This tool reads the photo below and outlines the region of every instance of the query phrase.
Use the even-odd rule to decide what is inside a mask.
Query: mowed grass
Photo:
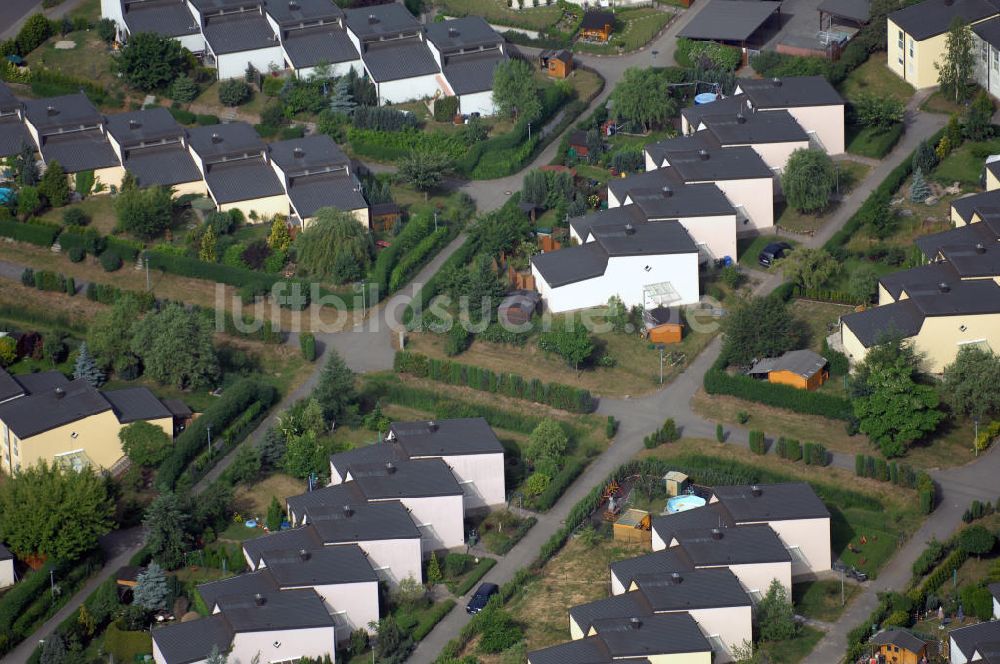
[[[935,169],[931,178],[945,186],[957,182],[964,186],[975,188],[979,187],[984,160],[983,153],[992,154],[1000,152],[1000,139],[990,141],[978,142],[966,142],[946,157]]]
[[[863,64],[850,73],[840,86],[840,93],[849,99],[855,99],[859,96],[866,93],[875,95],[879,97],[890,97],[905,103],[914,95],[914,88],[909,84],[891,72],[886,65],[886,52],[876,52]]]
[[[114,209],[114,200],[111,196],[103,195],[97,195],[61,208],[51,208],[38,218],[46,223],[63,224],[64,213],[70,209],[78,209],[85,213],[90,220],[88,227],[93,228],[105,236],[112,235],[117,225],[117,221]]]
[[[766,642],[759,644],[759,649],[765,653],[769,661],[778,664],[796,664],[808,655],[823,637],[823,631],[803,625],[795,638],[789,640],[774,642]]]
[[[844,603],[841,602],[841,582],[837,580],[819,580],[793,584],[792,597],[796,613],[810,619],[826,622],[834,622],[839,618],[847,604],[860,592],[860,587],[853,583],[847,582],[843,584],[843,595]]]
[[[531,7],[531,0],[524,4],[529,8],[519,10],[508,7],[505,0],[436,0],[435,4],[443,14],[458,17],[470,15],[481,16],[491,23],[540,31],[555,25],[560,19],[563,13],[561,7],[554,3],[550,6],[536,7]]]
[[[795,318],[806,325],[808,337],[808,348],[820,352],[825,338],[839,327],[839,317],[854,311],[854,307],[830,303],[799,299],[795,299],[790,302],[790,310]]]
[[[306,482],[283,473],[276,473],[250,485],[239,485],[235,490],[233,503],[234,509],[242,514],[255,516],[264,519],[272,499],[276,497],[283,507],[287,498],[304,493],[307,489]]]

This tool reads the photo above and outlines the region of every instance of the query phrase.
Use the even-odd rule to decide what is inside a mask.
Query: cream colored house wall
[[[351,210],[349,212],[366,228],[370,228],[370,212],[368,207]],[[303,218],[303,229],[308,228],[316,218],[314,217]]]
[[[814,519],[781,520],[758,522],[768,525],[778,536],[787,549],[797,547],[807,562],[802,564],[793,558],[791,573],[793,577],[809,573],[815,573],[831,570],[832,554],[830,535],[830,518]]]
[[[719,566],[730,569],[747,591],[757,591],[762,595],[766,594],[769,587],[773,580],[778,580],[791,598],[791,562],[765,563]]]
[[[986,175],[986,191],[992,191],[1000,188],[1000,180],[987,168]]]
[[[583,631],[573,618],[571,614],[569,618],[570,635],[572,640],[577,640],[585,637],[584,636]]]
[[[752,610],[749,606],[689,610],[688,612],[697,623],[706,636],[717,636],[722,642],[726,648],[726,652],[717,652],[714,660],[715,664],[723,664],[733,661],[733,646],[741,646],[744,641],[752,644]]]
[[[319,658],[329,654],[332,659],[335,654],[335,631],[333,626],[327,627],[238,633],[234,638],[232,650],[227,659],[227,664],[250,664],[257,660],[261,664],[273,662],[296,661],[302,657]],[[253,660],[259,654],[261,659]]]
[[[694,653],[680,653],[660,655],[650,655],[646,658],[653,664],[712,664],[712,654],[710,650]]]
[[[965,221],[958,213],[952,205],[950,212],[950,217],[952,222],[956,227],[960,227],[966,225]],[[987,171],[987,180],[989,177],[989,171]]]
[[[789,142],[746,144],[746,147],[752,148],[763,160],[770,168],[779,170],[784,169],[791,154],[797,149],[809,149],[809,141],[803,141],[797,142],[793,141]],[[734,145],[729,147],[740,147]]]
[[[851,362],[856,363],[863,361],[867,353],[867,348],[860,341],[850,328],[845,324],[841,324],[841,338],[842,344]]]
[[[254,211],[261,220],[272,217],[276,214],[287,214],[289,209],[289,202],[287,197],[283,194],[273,196],[253,199],[224,204],[219,206],[220,212],[227,212],[232,209],[239,209],[247,219],[247,223],[255,223],[250,218],[250,212]]]
[[[120,166],[113,166],[108,168],[94,169],[95,182],[99,182],[109,188],[113,186],[117,188],[120,187],[126,170]]]
[[[366,554],[372,567],[380,578],[386,581],[391,588],[396,588],[402,580],[411,577],[420,583],[422,579],[422,550],[420,538],[358,541],[358,545]]]
[[[209,194],[207,183],[203,180],[197,180],[193,181],[172,185],[175,197],[177,197],[191,194],[195,195],[208,196]]]
[[[932,87],[938,85],[938,72],[934,64],[941,61],[946,51],[947,32],[920,41],[912,39],[909,34],[903,33],[902,46],[900,46],[900,28],[891,19],[887,19],[887,65],[890,70],[918,89]]]
[[[892,303],[896,301],[884,287],[880,282],[878,285],[878,306],[884,306]]]
[[[1000,313],[997,314],[929,317],[925,319],[920,331],[914,338],[915,349],[925,355],[925,366],[931,373],[941,373],[945,366],[953,362],[961,345],[967,343],[983,341],[994,351],[1000,351]]]
[[[808,134],[814,132],[829,155],[845,153],[845,107],[841,105],[825,105],[823,106],[797,107],[787,108],[790,113]]]
[[[0,588],[7,587],[13,585],[15,581],[14,574],[14,561],[11,559],[8,560],[0,561]]]
[[[753,230],[761,230],[773,228],[774,223],[773,178],[758,178],[754,179],[714,181],[734,207],[741,206],[749,219],[748,224],[737,223],[737,233],[743,233]]]

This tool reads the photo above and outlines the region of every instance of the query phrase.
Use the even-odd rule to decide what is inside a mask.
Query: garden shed
[[[764,358],[754,363],[747,373],[750,377],[774,383],[788,385],[799,389],[814,390],[820,387],[829,377],[829,367],[827,359],[810,350],[796,350],[787,352],[778,358]]]
[[[532,316],[537,312],[541,299],[537,292],[529,290],[518,290],[509,294],[503,299],[498,307],[498,317],[501,322],[506,322],[512,325],[522,325],[530,321]]]
[[[643,320],[645,327],[645,333],[650,342],[666,344],[678,343],[682,341],[683,333],[683,324],[680,309],[675,307],[674,308],[660,306],[643,311]]]
[[[612,34],[615,20],[613,12],[604,11],[588,11],[585,12],[580,25],[580,37],[584,39],[607,42]]]
[[[613,526],[614,540],[622,542],[635,543],[652,546],[651,519],[648,511],[631,508],[624,511],[615,522]]]
[[[669,471],[664,477],[666,492],[668,497],[675,497],[683,494],[688,487],[689,479],[687,475],[679,471]]]
[[[875,647],[874,655],[882,657],[887,664],[919,664],[928,661],[928,643],[907,630],[903,629],[890,629],[875,635],[872,639],[872,643]]]
[[[573,69],[573,58],[571,53],[565,49],[558,50],[543,50],[539,55],[539,60],[540,68],[553,78],[562,79],[568,77]]]

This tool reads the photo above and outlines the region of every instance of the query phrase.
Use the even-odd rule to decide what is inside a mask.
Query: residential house
[[[529,664],[561,664],[568,662],[599,664],[626,661],[653,661],[664,664],[711,664],[713,655],[711,646],[692,617],[685,613],[614,617],[596,620],[591,624],[590,633],[582,638],[529,653],[527,657]]]
[[[200,23],[206,46],[204,58],[207,65],[216,67],[219,80],[244,77],[248,68],[263,72],[284,68],[284,53],[275,27],[265,14],[263,1],[259,0],[188,0]]]
[[[6,85],[0,82],[0,158],[16,155],[20,153],[26,145],[34,151],[35,145],[24,124],[24,108],[22,102],[17,99]]]
[[[331,207],[350,213],[367,229],[370,225],[368,204],[362,192],[360,183],[351,166],[351,162],[329,136],[320,134],[302,138],[271,143],[268,147],[271,166],[286,191],[290,205],[289,211],[292,216],[299,219],[303,228],[307,228],[320,208]]]
[[[83,93],[33,100],[24,101],[24,116],[27,130],[36,145],[45,164],[57,161],[68,175],[83,171],[93,171],[96,180],[108,187],[121,185],[124,170],[108,139],[103,117]]]
[[[975,59],[975,80],[982,88],[995,97],[1000,96],[1000,16],[996,16],[972,25],[973,41],[973,51]]]
[[[134,176],[139,187],[157,185],[171,187],[176,195],[208,195],[207,186],[201,172],[187,148],[187,135],[184,129],[165,108],[156,107],[148,109],[105,116],[107,133],[111,146],[125,170]]]
[[[562,79],[569,76],[573,69],[573,57],[571,52],[565,49],[557,50],[544,50],[540,52],[539,57],[540,68],[553,78]]]
[[[608,182],[608,210],[570,220],[570,235],[581,243],[590,226],[605,219],[620,220],[623,211],[614,212],[622,207],[635,207],[630,212],[630,219],[650,221],[677,220],[691,236],[699,250],[699,260],[703,262],[729,256],[735,261],[737,254],[737,210],[720,188],[714,183],[681,184],[672,179],[664,168]]]
[[[698,266],[699,252],[694,240],[679,222],[634,223],[627,221],[623,223],[606,223],[592,226],[582,244],[532,256],[531,267],[536,286],[550,311],[555,313],[602,305],[612,296],[618,295],[627,307],[638,305],[645,307],[684,305],[697,302],[699,298]]]
[[[175,39],[185,48],[195,54],[202,55],[205,50],[205,40],[201,30],[200,18],[196,9],[185,0],[101,0],[101,17],[114,19],[117,29],[117,41],[125,43],[133,33],[151,33]]]
[[[108,470],[123,456],[118,433],[125,425],[142,420],[160,427],[169,437],[173,437],[173,417],[164,405],[146,388],[128,388],[101,392],[82,379],[70,381],[62,373],[55,371],[12,377],[0,370],[0,387],[5,392],[0,403],[0,445],[4,451],[0,469],[9,474],[42,461],[62,463],[76,469],[91,465]],[[14,389],[9,378],[17,385]]]
[[[227,661],[231,664],[249,664],[258,660],[279,664],[298,661],[304,657],[315,658],[334,657],[336,648],[335,623],[318,593],[310,588],[259,593],[249,596],[241,595],[217,597],[211,616],[188,622],[178,622],[152,630],[153,658],[156,664],[203,664],[213,652],[228,653]]]
[[[928,643],[908,630],[904,629],[890,629],[877,633],[871,641],[876,647],[876,654],[880,656],[880,660],[888,664],[922,664],[929,660]]]
[[[948,660],[951,664],[966,664],[972,662],[981,662],[985,664],[1000,660],[1000,621],[994,620],[952,630],[948,635],[948,643],[949,647]]]
[[[1000,224],[997,223],[1000,216],[1000,191],[995,190],[999,187],[994,187],[986,192],[964,196],[953,201],[951,205],[950,218],[955,227],[959,227],[974,223],[985,221],[990,226],[996,230],[998,236],[1000,236]],[[987,172],[991,171],[987,167]]]
[[[345,20],[349,37],[361,56],[365,70],[375,85],[379,103],[398,103],[431,97],[440,91],[438,80],[440,68],[426,41],[423,27],[401,4],[391,3],[345,10]]]
[[[426,28],[426,41],[441,71],[440,87],[446,96],[457,96],[459,104],[458,112],[468,115],[476,113],[483,115],[493,115],[497,112],[492,97],[493,76],[496,66],[508,59],[503,39],[482,17],[470,16],[463,18],[428,24]]]
[[[829,368],[827,359],[808,349],[802,349],[787,352],[777,358],[764,358],[756,361],[746,373],[751,377],[773,383],[787,385],[800,389],[811,390],[818,389],[829,377]]]
[[[333,77],[345,75],[351,70],[360,75],[363,71],[360,55],[348,36],[344,24],[344,13],[337,5],[327,0],[264,0],[265,16],[279,37],[286,64],[299,78],[307,78],[315,73],[318,66],[325,65]]]
[[[954,19],[958,18],[972,26],[997,16],[1000,12],[995,4],[989,0],[926,0],[892,12],[887,16],[887,65],[892,72],[918,89],[932,87],[938,85],[938,71],[936,65],[942,63],[946,50],[947,34]],[[976,37],[980,42],[976,51],[978,61],[977,74],[982,68],[982,37]]]
[[[318,594],[335,623],[335,635],[338,643],[348,639],[353,631],[360,629],[370,630],[369,624],[379,620],[379,579],[366,555],[356,543],[347,545],[287,550],[269,549],[261,554],[259,567],[254,571],[225,579],[199,585],[198,591],[207,607],[214,607],[225,597],[252,597],[259,593],[270,593],[292,589],[312,589]]]
[[[792,153],[796,150],[810,148],[810,139],[804,129],[787,110],[756,113],[742,110],[734,114],[702,115],[697,131],[708,133],[707,138],[711,145],[727,148],[741,146],[751,147],[775,173],[779,173],[783,171]]]
[[[646,171],[663,169],[665,178],[675,184],[713,183],[718,187],[737,211],[737,233],[743,233],[768,229],[774,225],[774,196],[776,184],[773,171],[753,148],[745,146],[724,148],[712,146],[700,131],[693,135],[675,138],[645,146]]]
[[[626,593],[631,589],[635,580],[642,577],[664,576],[676,572],[691,572],[693,568],[689,561],[684,558],[677,549],[669,549],[663,548],[644,555],[615,562],[610,565],[611,589],[612,596],[619,595]]]
[[[207,184],[209,193],[222,212],[238,208],[249,218],[251,211],[262,217],[288,213],[290,205],[281,181],[268,163],[266,146],[251,125],[241,122],[222,124],[188,129],[188,149]]]
[[[314,505],[305,509],[300,521],[301,527],[276,532],[244,542],[243,548],[250,570],[256,570],[262,565],[265,552],[272,550],[310,550],[320,546],[332,547],[357,545],[364,552],[379,578],[396,588],[400,581],[409,577],[419,581],[422,577],[421,534],[408,511],[399,500],[378,502],[335,505]]]
[[[14,584],[16,580],[14,567],[15,563],[14,556],[4,544],[0,542],[0,588],[8,587]]]

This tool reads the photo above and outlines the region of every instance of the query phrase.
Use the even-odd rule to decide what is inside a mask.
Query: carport
[[[704,7],[677,36],[694,40],[712,41],[740,47],[746,54],[746,49],[758,47],[767,40],[756,34],[775,16],[780,15],[781,2],[773,1],[711,0]]]
[[[859,27],[868,23],[870,19],[870,0],[824,0],[817,6],[820,16],[820,30],[829,30],[834,22],[844,22]]]

